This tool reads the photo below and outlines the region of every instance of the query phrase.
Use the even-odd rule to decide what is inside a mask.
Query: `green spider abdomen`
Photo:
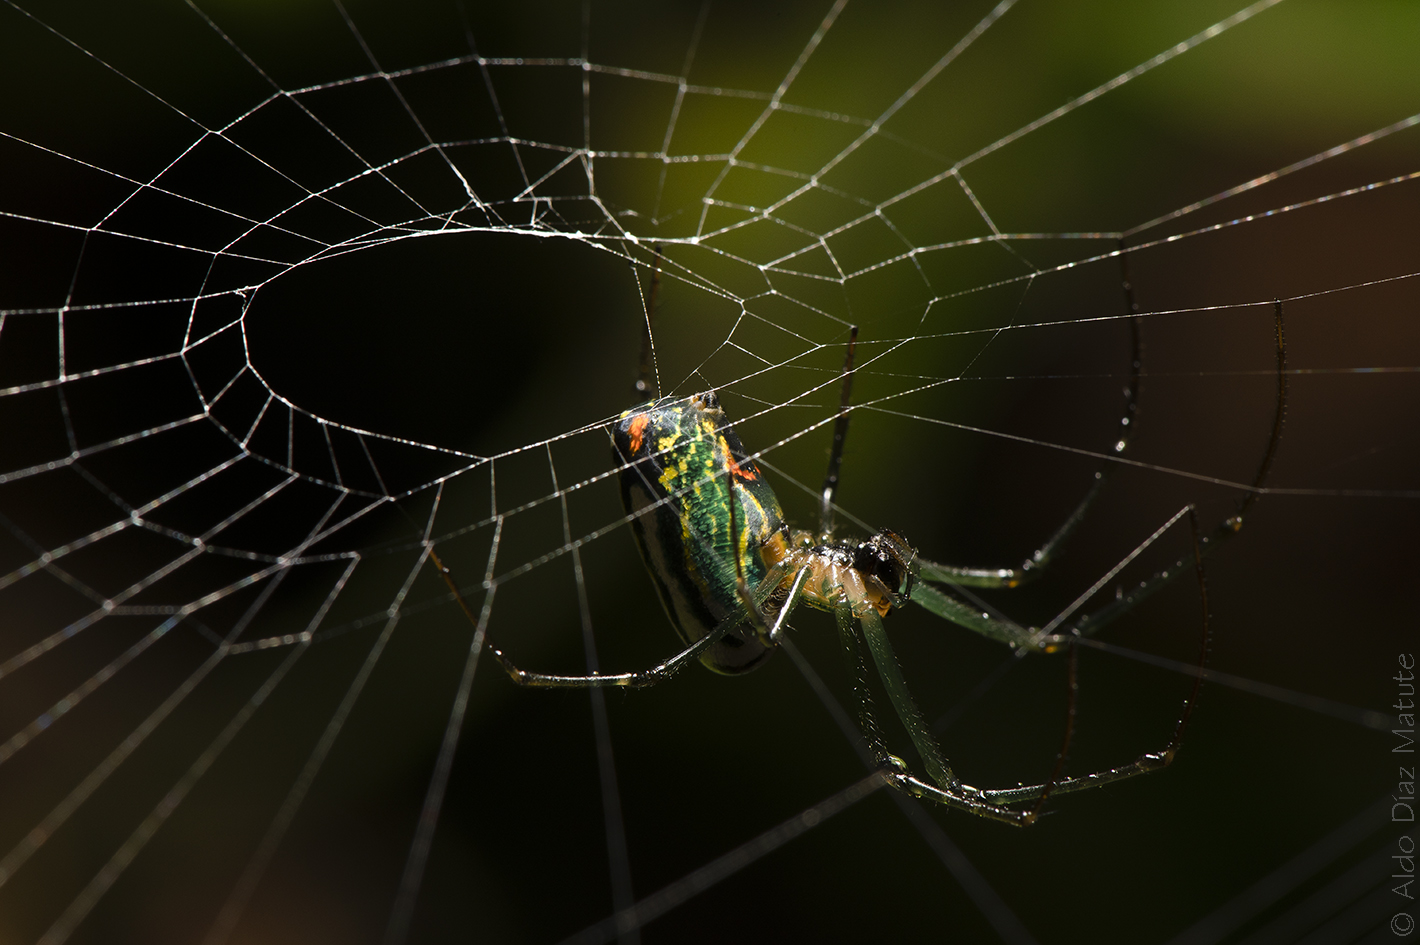
[[[623,412],[613,432],[623,503],[631,519],[633,534],[665,610],[683,641],[688,645],[702,638],[740,605],[737,588],[740,569],[749,587],[756,587],[787,550],[788,532],[776,495],[745,452],[712,392],[685,399],[661,399]],[[773,646],[746,621],[700,656],[708,668],[726,674],[745,672],[761,664],[773,650]]]

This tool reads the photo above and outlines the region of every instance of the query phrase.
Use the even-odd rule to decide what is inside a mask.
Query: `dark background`
[[[489,634],[527,667],[583,671],[577,581],[565,541],[605,529],[579,556],[603,668],[650,666],[675,645],[618,510],[602,424],[627,405],[644,323],[626,244],[558,237],[606,222],[587,202],[522,203],[508,146],[464,146],[453,160],[509,227],[544,212],[542,233],[444,232],[412,207],[436,208],[464,228],[488,225],[379,79],[264,99],[373,72],[337,9],[320,2],[202,4],[254,67],[185,4],[32,3],[4,11],[1,168],[0,382],[6,389],[56,376],[56,309],[67,300],[65,361],[71,373],[176,352],[185,333],[232,325],[183,361],[173,359],[0,398],[6,471],[65,457],[67,420],[82,447],[190,416],[249,360],[211,415],[239,440],[272,391],[314,416],[443,450],[370,440],[384,487],[395,494],[449,475],[431,531],[461,585],[479,583],[491,543],[490,500],[505,513]],[[1396,787],[1391,736],[1311,709],[1307,696],[1374,710],[1393,700],[1396,653],[1414,649],[1417,298],[1416,271],[1415,183],[1319,199],[1416,170],[1413,128],[1131,237],[1129,264],[1145,342],[1138,438],[1064,559],[1038,585],[988,600],[1022,623],[1045,623],[1186,502],[1212,527],[1230,513],[1263,452],[1275,403],[1271,299],[1287,299],[1288,419],[1270,484],[1240,536],[1208,561],[1214,668],[1297,696],[1207,686],[1178,764],[1166,773],[1051,803],[1054,814],[1026,832],[932,808],[931,816],[1039,942],[1169,942]],[[473,632],[426,567],[403,593],[435,495],[426,487],[333,530],[266,600],[261,579],[196,612],[0,766],[0,848],[10,850],[210,656],[214,640],[299,634],[350,560],[360,561],[313,644],[220,753],[211,747],[293,648],[232,656],[203,680],[0,893],[0,940],[35,941],[198,763],[201,775],[74,934],[74,941],[201,941],[400,602],[404,609],[231,941],[371,942],[383,935]],[[1131,350],[1117,260],[1049,270],[1114,249],[1114,241],[1054,238],[920,254],[937,301],[908,260],[840,284],[754,269],[803,242],[787,227],[761,223],[706,246],[670,245],[655,337],[666,392],[716,388],[772,475],[791,521],[809,526],[827,446],[835,377],[849,321],[863,326],[854,401],[883,407],[854,413],[840,503],[861,524],[900,530],[930,559],[1013,565],[1054,530],[1088,486],[1114,437]],[[1415,113],[1414,7],[1394,1],[1333,6],[1291,0],[962,170],[1002,233],[1120,232]],[[612,906],[591,713],[586,693],[518,691],[485,661],[478,670],[410,939],[555,942],[610,914]],[[736,680],[693,669],[657,689],[607,696],[634,893],[645,897],[842,789],[863,773],[848,745],[788,658]],[[835,193],[794,202],[780,217],[818,234],[846,213],[837,193],[883,201],[1236,11],[1227,5],[1021,4],[989,31],[826,180]],[[994,939],[990,925],[888,796],[876,795],[646,926],[645,941]],[[1037,781],[1047,774],[1063,730],[1064,661],[1029,659],[962,704],[1006,657],[1001,648],[908,607],[888,627],[928,717],[961,708],[942,740],[961,777],[983,787]],[[0,486],[6,574],[242,452],[231,437],[206,421]],[[849,5],[785,102],[844,115],[876,117],[990,9]],[[155,607],[240,581],[301,540],[341,496],[325,482],[378,491],[352,437],[291,420],[294,481],[224,528],[214,543],[255,555],[205,554],[133,597]],[[393,72],[467,55],[578,57],[583,13],[576,4],[514,11],[432,2],[346,5],[380,67]],[[69,554],[63,566],[0,587],[7,660],[93,610],[79,584],[111,594],[157,575],[180,551],[170,536],[126,531]],[[1116,656],[1085,651],[1072,773],[1120,764],[1167,742],[1189,679]],[[825,14],[824,5],[713,4],[689,79],[702,85],[773,92]],[[151,632],[162,618],[135,612],[107,619],[0,680],[0,737],[8,738]],[[655,166],[607,157],[597,159],[598,196],[642,240],[687,238],[718,167],[675,166],[654,220]],[[679,75],[699,6],[593,4],[588,51],[593,63]],[[576,147],[583,141],[579,68],[490,66],[510,136]],[[174,532],[202,533],[284,482],[285,425],[266,423],[246,445],[252,456],[152,514]],[[502,134],[476,65],[403,76],[397,86],[433,141]],[[592,74],[593,148],[658,150],[674,85]],[[900,238],[884,229],[832,244],[849,267],[983,232],[958,189],[898,208]],[[1368,827],[1253,918],[1200,941],[1239,941],[1289,916],[1309,931],[1296,908],[1393,851],[1393,829]],[[1199,640],[1197,585],[1182,580],[1116,624],[1105,640],[1188,662]],[[742,155],[751,163],[813,173],[862,130],[841,120],[778,116]],[[723,153],[763,108],[762,100],[690,97],[671,153]],[[793,639],[845,703],[852,695],[827,615],[803,613]],[[1345,897],[1327,942],[1389,934],[1377,876]],[[717,197],[762,207],[800,179],[751,170],[729,177]],[[1178,528],[1120,577],[1138,581],[1188,550]],[[167,188],[232,213],[214,214],[125,185],[158,177]],[[291,268],[319,248],[374,232],[371,246]],[[1173,241],[1164,238],[1302,202],[1300,209]],[[577,164],[538,195],[586,194]],[[535,176],[564,156],[523,149]],[[84,235],[104,218],[106,227],[158,242]],[[746,304],[676,276],[708,278]],[[338,136],[315,134],[299,102]]]

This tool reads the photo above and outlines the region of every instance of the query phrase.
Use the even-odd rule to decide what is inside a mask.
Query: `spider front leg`
[[[1070,644],[1069,638],[1054,634],[1045,634],[1010,621],[997,618],[920,580],[911,587],[908,597],[930,612],[952,623],[1018,650],[1051,653],[1059,651]]]
[[[1287,397],[1286,346],[1283,303],[1279,300],[1274,301],[1276,394],[1272,427],[1264,454],[1250,485],[1239,502],[1233,515],[1219,523],[1209,535],[1201,539],[1201,554],[1205,556],[1212,553],[1240,532],[1252,506],[1264,491],[1277,451],[1284,425]],[[1154,575],[1114,601],[1084,616],[1074,623],[1073,631],[1085,636],[1092,635],[1174,580],[1186,569],[1181,558],[1169,569]]]
[[[911,590],[910,598],[940,617],[1008,645],[1046,652],[1060,650],[1073,636],[1091,636],[1188,571],[1187,558],[1181,558],[1113,601],[1072,621],[1067,618],[1116,576],[1118,572],[1186,513],[1192,516],[1192,508],[1187,506],[1163,525],[1041,631],[1025,629],[1007,621],[996,619],[936,588],[918,582]],[[1207,537],[1193,538],[1198,557],[1206,557],[1239,533],[1254,502],[1264,492],[1284,426],[1287,397],[1286,344],[1283,306],[1280,300],[1274,303],[1276,396],[1271,430],[1261,461],[1234,514],[1217,525]],[[948,566],[918,558],[912,548],[889,534],[907,560],[912,574],[921,580],[961,586],[1014,586],[1023,572],[1006,568],[996,572]]]
[[[913,549],[892,533],[884,532],[881,537],[905,563],[908,571],[919,580],[910,586],[909,597],[931,612],[953,623],[1024,652],[1053,653],[1070,646],[1077,636],[1093,632],[1143,599],[1144,594],[1111,605],[1083,618],[1065,632],[1056,632],[1073,614],[1119,574],[1127,566],[1186,515],[1193,515],[1193,506],[1185,506],[1146,538],[1064,610],[1042,628],[1025,628],[1013,622],[994,617],[926,583],[931,580],[943,580],[933,563],[916,559]],[[1185,562],[1181,559],[1171,568],[1144,585],[1151,592],[1183,571]],[[1103,613],[1105,619],[1095,619]]]
[[[1014,587],[1040,571],[1083,519],[1086,511],[1093,503],[1103,485],[1107,469],[1102,469],[1096,476],[1096,482],[1084,499],[1054,535],[1019,568],[991,569],[962,567],[940,564],[912,556],[917,565],[914,576],[963,586]],[[829,541],[834,531],[834,501],[839,485],[841,466],[849,423],[855,347],[859,329],[851,325],[843,366],[839,408],[835,418],[832,444],[820,499],[819,540]],[[1126,390],[1127,408],[1116,445],[1116,452],[1123,452],[1138,390],[1140,341],[1137,320],[1131,322],[1134,348],[1134,371],[1130,385]],[[993,631],[986,634],[1006,642],[1013,642],[1006,636],[996,636]],[[1133,311],[1132,294],[1129,302]]]
[[[1048,539],[1015,568],[985,568],[956,566],[921,560],[919,564],[926,579],[962,586],[997,588],[1014,587],[1040,576],[1083,522],[1127,448],[1136,429],[1142,366],[1142,341],[1139,312],[1129,275],[1128,252],[1121,239],[1118,251],[1121,268],[1121,279],[1131,337],[1130,379],[1124,390],[1125,403],[1112,448],[1095,472],[1093,484],[1065,520]]]
[[[833,528],[833,504],[839,482],[839,477],[845,441],[850,417],[849,413],[852,386],[854,351],[859,328],[855,325],[850,327],[850,334],[845,356],[839,409],[835,419],[833,439],[828,466],[821,494],[819,535],[825,539],[832,535]]]
[[[1096,472],[1094,484],[1061,526],[1018,568],[982,568],[948,565],[916,558],[916,577],[962,586],[993,587],[1014,587],[1039,575],[1082,522],[1099,495],[1115,463],[1106,460]],[[826,474],[821,492],[819,539],[829,541],[834,531],[834,506],[849,423],[855,347],[859,329],[851,325],[842,371],[839,407],[834,422],[833,437]],[[1132,350],[1130,382],[1125,389],[1126,404],[1114,446],[1114,455],[1122,455],[1128,445],[1136,413],[1141,369],[1141,337],[1131,283],[1128,279],[1127,256],[1121,243],[1122,274],[1131,332]],[[963,611],[961,616],[972,621],[971,626],[991,637],[1017,646],[1020,642],[1009,625],[989,628]]]

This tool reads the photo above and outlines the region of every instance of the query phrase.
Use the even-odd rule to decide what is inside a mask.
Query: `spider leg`
[[[850,327],[850,334],[845,357],[839,410],[835,420],[833,441],[826,475],[821,493],[820,524],[820,536],[830,536],[833,530],[833,502],[838,486],[841,463],[849,420],[854,351],[858,330],[856,325]]]
[[[1103,588],[1134,559],[1163,535],[1184,516],[1192,514],[1192,506],[1186,506],[1164,523],[1082,594],[1069,606],[1042,628],[1026,628],[1014,622],[992,616],[927,583],[917,582],[910,587],[909,598],[931,612],[951,622],[1022,651],[1052,653],[1069,647],[1083,632],[1076,626],[1061,632],[1057,632],[1079,608]],[[1181,558],[1172,570],[1162,572],[1155,577],[1161,581],[1172,580],[1184,566]],[[909,561],[909,571],[930,581],[928,569],[918,569],[919,562]],[[1137,601],[1128,601],[1120,613]],[[1101,611],[1117,606],[1118,601]]]
[[[867,694],[865,675],[855,642],[848,642],[852,632],[852,612],[846,604],[835,609],[841,636],[858,661],[860,698],[865,735],[878,754],[898,770],[892,776],[900,787],[915,795],[993,819],[1019,825],[1033,824],[1051,793],[1076,791],[1162,768],[1174,758],[1197,693],[1197,683],[1185,706],[1184,715],[1168,748],[1163,752],[1145,755],[1130,765],[1080,778],[1061,779],[1073,734],[1077,691],[1075,646],[1070,646],[1066,729],[1050,778],[1042,784],[1003,790],[981,790],[961,783],[949,766],[909,691],[877,610],[869,608],[859,619],[867,644],[894,709],[910,736],[933,783],[916,778],[882,748],[882,737],[871,717],[871,701]],[[1036,802],[1028,811],[1012,810],[1006,805],[1032,800]]]
[[[1131,763],[1082,776],[1061,778],[1073,734],[1077,691],[1076,646],[1070,648],[1066,729],[1061,748],[1049,779],[1045,783],[1005,789],[979,789],[963,784],[940,786],[928,783],[901,771],[894,777],[898,786],[912,794],[985,817],[1024,826],[1035,821],[1048,798],[1054,794],[1075,793],[1161,770],[1171,764],[1177,754],[1200,692],[1211,639],[1203,547],[1199,537],[1196,517],[1190,508],[1190,523],[1192,527],[1195,570],[1199,584],[1201,607],[1201,637],[1198,670],[1171,739],[1163,750],[1144,754]],[[1035,801],[1029,810],[1012,810],[1009,806]]]
[[[936,615],[952,623],[1013,648],[1054,652],[1069,641],[1042,639],[1038,633],[1013,622],[994,617],[974,606],[960,600],[929,584],[916,582],[911,589],[909,599]]]
[[[1129,275],[1128,252],[1121,238],[1119,245],[1121,279],[1131,336],[1130,380],[1124,390],[1125,404],[1118,426],[1117,436],[1112,448],[1112,456],[1122,456],[1127,449],[1135,427],[1142,366],[1142,343],[1139,310]],[[1080,502],[1053,535],[1024,562],[1021,569],[1025,575],[1032,576],[1044,569],[1069,537],[1074,533],[1101,492],[1109,476],[1119,466],[1113,460],[1105,460],[1095,472],[1094,482]]]
[[[648,670],[617,674],[601,674],[584,676],[548,674],[520,669],[489,639],[488,644],[489,651],[512,680],[519,685],[535,688],[588,688],[614,687],[643,688],[667,679],[691,663],[733,629],[746,621],[748,614],[741,606],[737,607],[704,636],[686,648]],[[466,616],[477,626],[477,621],[448,569],[430,546],[429,557]],[[782,572],[772,571],[755,591],[755,596],[767,597],[782,579]]]
[[[981,791],[982,798],[993,804],[1008,805],[1036,799],[1037,803],[1032,813],[1039,810],[1046,797],[1052,794],[1074,793],[1161,770],[1171,764],[1181,747],[1183,738],[1200,693],[1211,642],[1211,631],[1204,560],[1206,553],[1199,537],[1196,516],[1190,513],[1190,523],[1193,529],[1193,558],[1200,591],[1201,625],[1199,661],[1192,688],[1185,700],[1180,717],[1170,741],[1163,750],[1143,754],[1132,763],[1082,776],[1058,779],[1069,744],[1073,721],[1074,693],[1076,686],[1073,648],[1070,678],[1071,696],[1066,738],[1052,779],[1045,784]]]
[[[661,244],[657,243],[652,246],[653,259],[649,298],[643,302],[646,332],[643,338],[637,379],[633,387],[633,395],[638,401],[660,397],[659,372],[655,361],[654,338],[654,322],[657,310],[663,256]],[[638,291],[640,284],[638,275],[637,279]]]
[[[1131,371],[1128,385],[1124,389],[1125,405],[1110,458],[1101,463],[1094,475],[1094,482],[1079,503],[1056,531],[1018,567],[993,569],[955,566],[922,560],[920,564],[927,579],[965,586],[990,587],[1015,587],[1040,575],[1083,521],[1104,487],[1109,476],[1118,465],[1113,459],[1125,453],[1135,428],[1142,364],[1142,342],[1139,316],[1128,268],[1128,252],[1121,239],[1119,246],[1122,282],[1131,335]]]
[[[787,596],[778,613],[772,625],[768,627],[768,636],[771,641],[777,643],[789,616],[801,600],[801,592],[803,587],[810,575],[810,570],[807,566],[799,569],[789,587]]]
[[[897,786],[908,793],[981,816],[1006,822],[1016,826],[1028,826],[1037,820],[1049,797],[1064,783],[1061,779],[1074,731],[1076,700],[1078,694],[1076,648],[1071,647],[1069,663],[1066,726],[1063,741],[1049,778],[1044,784],[1005,790],[983,790],[959,783],[942,787],[926,783],[906,772],[898,772]],[[1013,809],[1005,805],[1034,800],[1034,805],[1027,810]],[[1068,779],[1070,784],[1088,779]]]
[[[1276,380],[1277,392],[1272,427],[1267,447],[1250,486],[1240,501],[1234,514],[1222,522],[1207,536],[1201,539],[1201,555],[1206,557],[1236,535],[1242,528],[1246,514],[1263,491],[1273,463],[1284,425],[1287,394],[1286,351],[1282,301],[1274,302],[1276,346]],[[1072,630],[1084,636],[1092,635],[1174,580],[1186,571],[1185,559],[1180,558],[1169,568],[1156,574],[1114,601],[1084,616],[1074,623]]]
[[[846,658],[854,674],[854,687],[858,702],[858,725],[876,765],[901,773],[907,770],[904,762],[889,752],[885,740],[877,723],[867,666],[862,649],[862,639],[856,628],[851,612],[844,608],[836,608],[834,612],[840,643]]]
[[[1182,510],[1042,631],[1028,631],[1013,623],[993,618],[929,585],[918,583],[912,589],[909,597],[940,617],[1008,645],[1051,652],[1061,649],[1071,636],[1091,636],[1188,571],[1187,558],[1182,557],[1115,600],[1066,625],[1061,632],[1055,632],[1077,608],[1107,583],[1119,570],[1183,514]],[[1274,303],[1276,346],[1276,401],[1269,441],[1252,481],[1233,515],[1219,524],[1209,535],[1197,540],[1202,558],[1212,553],[1241,530],[1246,515],[1265,487],[1283,430],[1287,395],[1286,350],[1282,302]],[[1025,578],[1025,572],[1019,569],[997,570],[958,568],[912,557],[908,568],[918,579],[962,586],[1012,587]]]
[[[911,708],[909,716],[916,716],[916,725],[903,718],[910,732],[925,736],[923,740],[913,737],[926,766],[938,767],[938,773],[931,775],[935,780],[941,775],[941,783],[929,783],[912,775],[903,761],[890,753],[876,721],[866,663],[863,657],[860,637],[850,608],[844,605],[834,611],[844,652],[855,672],[855,688],[859,701],[859,726],[871,752],[889,783],[909,794],[976,815],[1018,826],[1034,822],[1035,812],[1010,809],[1002,802],[987,798],[987,793],[958,781],[942,757],[939,749],[921,721],[921,716],[901,680],[900,672],[896,673],[900,691]],[[885,652],[895,667],[895,660],[889,647]],[[894,689],[889,685],[890,699]],[[880,618],[876,626],[881,630]]]
[[[766,639],[772,643],[777,641],[788,618],[800,600],[800,592],[809,575],[809,570],[806,566],[799,569],[791,583],[786,597],[780,607],[771,626],[766,625],[759,601],[765,599],[782,582],[785,570],[782,563],[770,569],[755,593],[751,593],[744,574],[743,558],[738,539],[738,502],[732,499],[729,505],[730,534],[735,537],[736,593],[752,626]]]
[[[663,681],[699,658],[700,654],[724,637],[727,632],[744,622],[747,616],[743,610],[737,608],[702,638],[668,659],[647,670],[616,674],[582,676],[548,674],[520,669],[495,645],[490,642],[489,649],[504,670],[516,684],[533,688],[571,688],[614,687],[643,688]]]
[[[873,661],[894,709],[914,744],[929,776],[941,787],[949,789],[960,783],[946,761],[907,686],[897,659],[884,629],[881,617],[876,609],[869,606],[858,618]],[[852,611],[846,603],[834,610],[841,626],[845,621],[852,622]]]
[[[858,728],[864,739],[869,756],[863,760],[871,766],[876,766],[880,774],[889,784],[910,795],[927,798],[941,804],[979,816],[1019,826],[1027,822],[1028,813],[986,801],[982,792],[963,784],[945,788],[919,780],[911,775],[903,761],[889,753],[877,724],[868,683],[868,670],[863,656],[860,635],[856,630],[851,612],[841,609],[835,611],[841,644],[850,665],[854,669],[855,688],[859,701]],[[837,704],[819,679],[815,688],[832,713]],[[816,675],[809,668],[810,685],[815,685]],[[803,662],[801,656],[795,656],[796,662]]]

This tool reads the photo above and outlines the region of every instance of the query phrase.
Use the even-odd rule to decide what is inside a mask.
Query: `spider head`
[[[884,530],[857,545],[853,550],[853,568],[870,581],[876,581],[886,592],[887,606],[879,606],[884,616],[891,605],[899,603],[910,595],[912,576],[909,563],[916,552],[891,531]]]

